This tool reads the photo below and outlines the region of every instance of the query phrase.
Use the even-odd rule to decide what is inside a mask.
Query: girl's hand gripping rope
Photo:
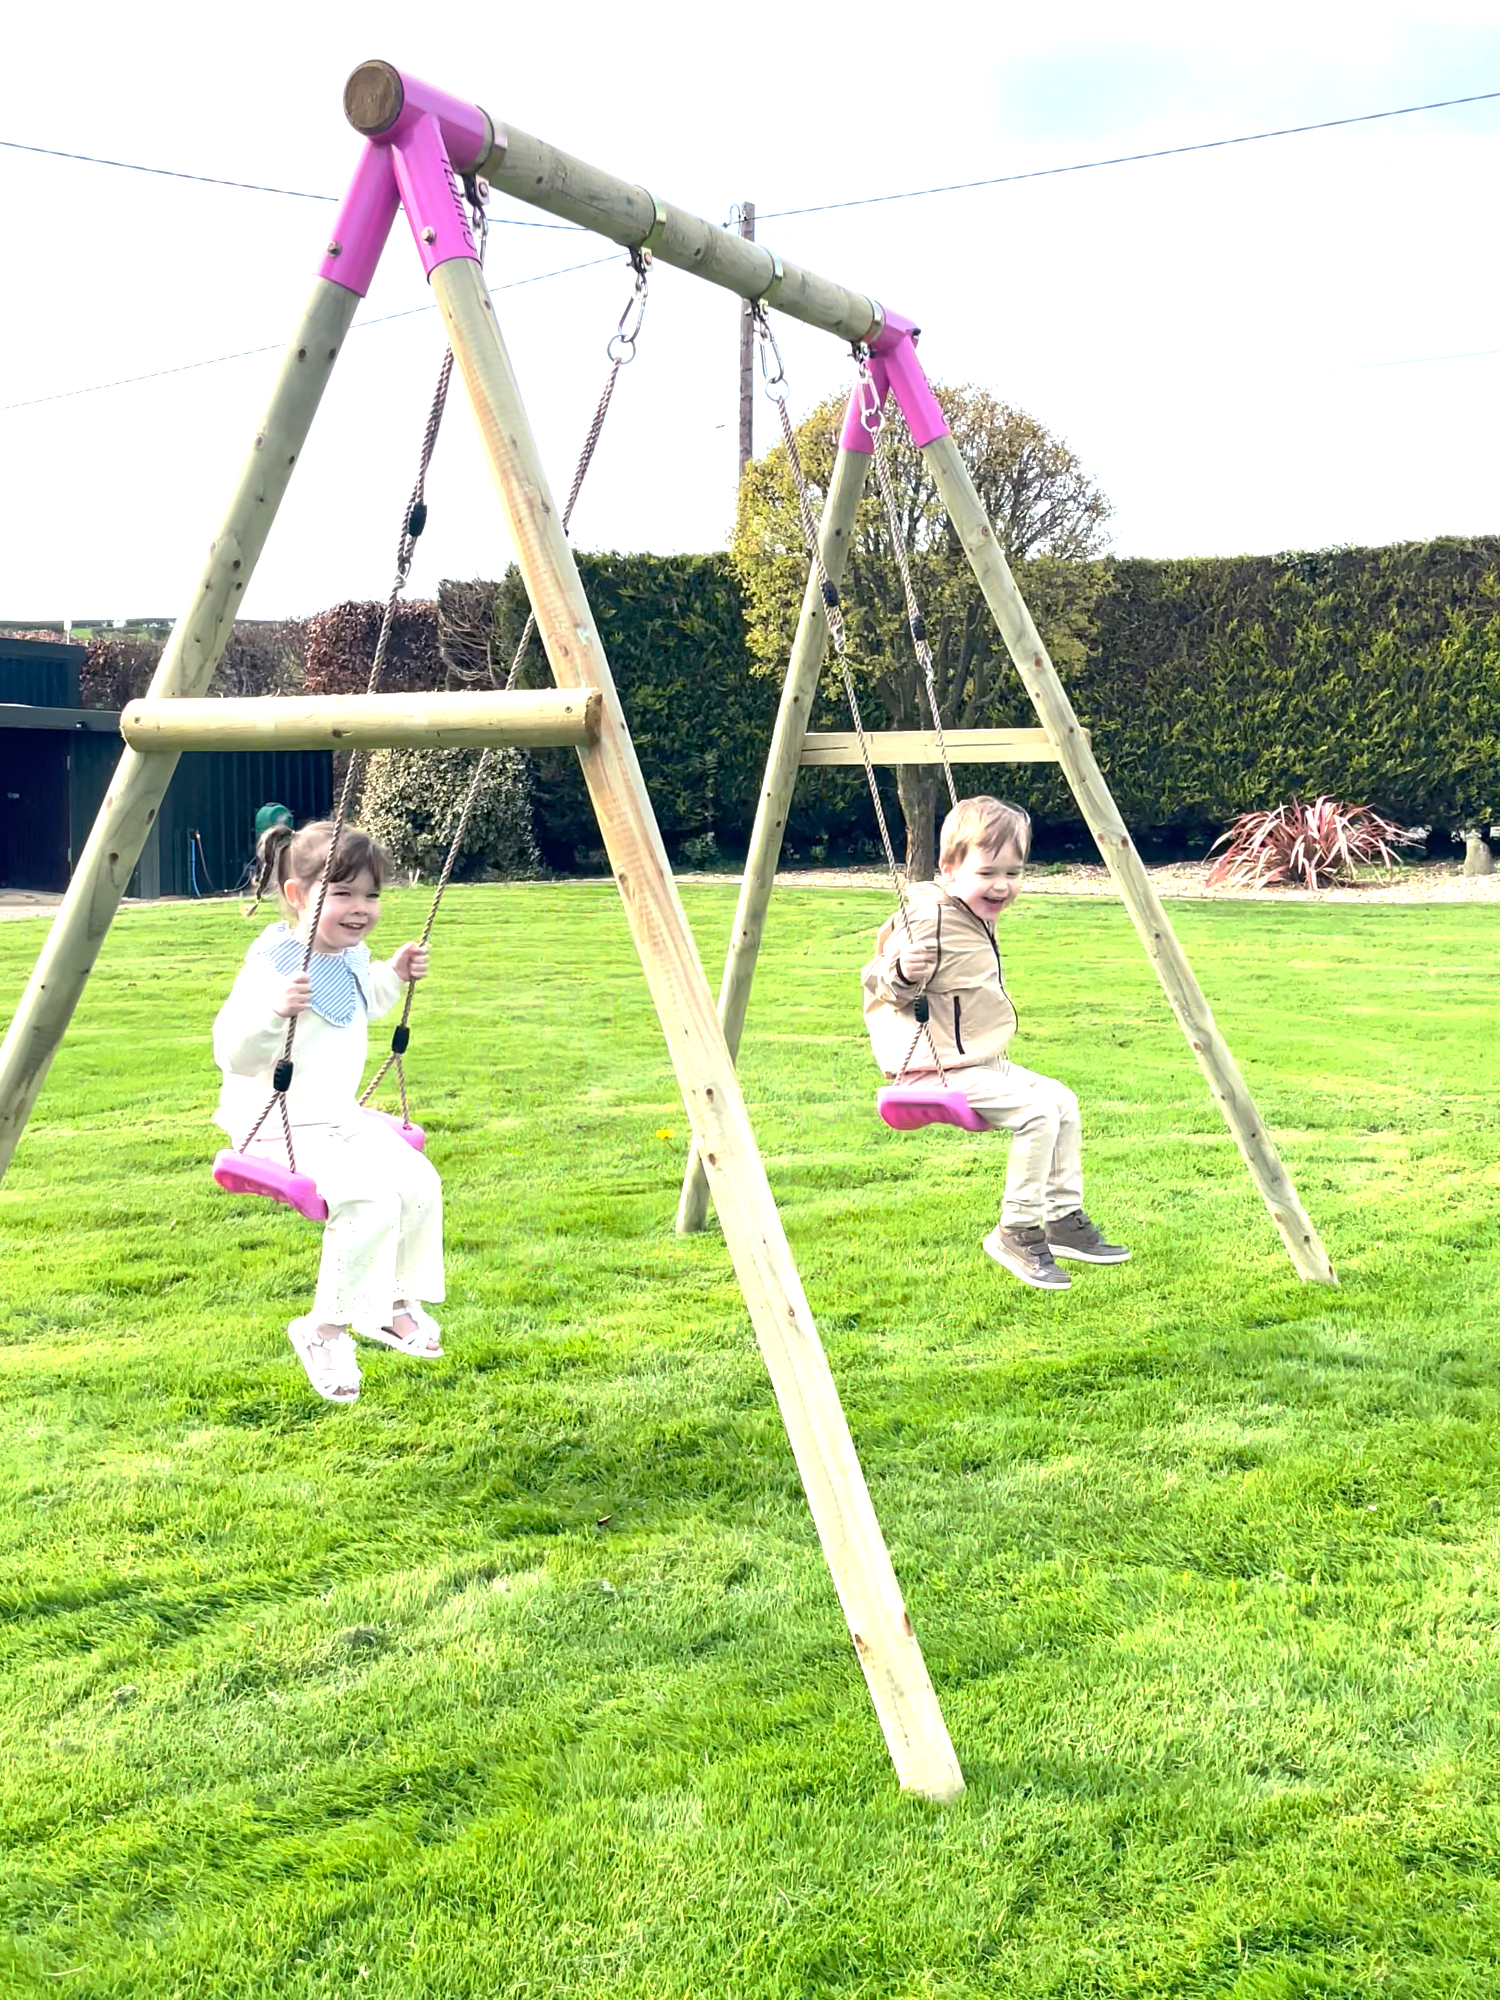
[[[414,942],[408,942],[397,951],[391,961],[392,968],[398,978],[407,984],[427,977],[430,965],[430,952],[427,946]]]
[[[305,972],[298,972],[291,977],[280,995],[273,1003],[273,1012],[279,1017],[285,1019],[298,1016],[311,1005],[312,987],[310,975]]]

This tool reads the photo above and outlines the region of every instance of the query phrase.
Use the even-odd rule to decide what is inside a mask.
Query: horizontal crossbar
[[[120,716],[120,734],[133,749],[144,751],[352,748],[447,748],[505,746],[528,748],[584,746],[597,740],[603,698],[598,689],[543,689],[535,690],[340,696],[139,700],[128,705]]]
[[[949,763],[1012,763],[1057,761],[1057,753],[1044,729],[974,729],[944,731],[943,741]],[[937,736],[928,730],[866,733],[871,762],[877,765],[935,764],[941,762]],[[800,763],[805,767],[857,766],[863,762],[857,735],[852,732],[809,732],[805,737]]]

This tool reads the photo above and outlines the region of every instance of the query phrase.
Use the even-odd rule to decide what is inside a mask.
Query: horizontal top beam
[[[644,186],[607,173],[513,126],[503,126],[482,108],[458,99],[380,58],[361,63],[345,82],[344,105],[348,119],[378,153],[391,146],[400,151],[423,132],[434,135],[446,152],[449,193],[458,204],[453,173],[481,175],[493,188],[631,249],[646,250],[661,261],[876,352],[916,331],[909,320],[884,310],[877,301],[785,260],[763,243],[748,240],[661,199]],[[345,241],[351,217],[343,213],[331,253],[347,260],[337,269],[325,267],[322,275],[362,291],[369,278],[362,261],[357,284]],[[434,198],[430,223],[419,234],[439,262],[442,198]],[[392,193],[369,264],[378,253],[396,200]],[[410,207],[409,190],[402,188],[401,199]]]
[[[949,764],[1044,762],[1057,761],[1057,752],[1044,728],[945,730],[942,739]],[[940,763],[942,759],[936,734],[930,731],[900,731],[892,732],[865,732],[871,762],[878,766]],[[804,739],[801,762],[804,767],[857,765],[863,762],[857,734],[850,732],[809,732]]]
[[[493,188],[630,248],[646,248],[660,261],[703,278],[747,300],[763,299],[768,306],[849,342],[876,345],[887,318],[878,302],[775,255],[764,243],[743,238],[657,197],[643,186],[620,179],[514,127],[495,124],[495,143],[480,171]]]
[[[149,699],[130,703],[120,716],[120,733],[131,748],[144,752],[177,752],[188,749],[443,748],[505,745],[529,748],[585,746],[597,740],[603,698],[597,689],[551,689],[349,696]]]

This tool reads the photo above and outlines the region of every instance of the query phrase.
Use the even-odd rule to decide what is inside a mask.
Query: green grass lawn
[[[235,905],[172,906],[121,916],[0,1198],[0,1990],[31,1996],[640,1996],[640,2000],[1036,1996],[1500,1995],[1499,1130],[1493,915],[1486,908],[1177,905],[1173,918],[1344,1282],[1338,1293],[1298,1283],[1119,908],[1099,901],[1024,901],[1002,931],[1026,1063],[1068,1080],[1083,1099],[1089,1208],[1137,1254],[1048,1298],[1008,1280],[978,1249],[995,1213],[1005,1142],[943,1130],[898,1137],[877,1123],[856,978],[884,898],[825,890],[778,893],[742,1068],[770,1174],[969,1788],[946,1810],[897,1792],[720,1237],[672,1234],[686,1126],[616,895],[600,884],[455,891],[417,1014],[409,1069],[450,1205],[446,1360],[429,1366],[372,1348],[352,1411],[315,1401],[282,1331],[310,1297],[317,1234],[293,1216],[212,1189],[210,1021],[250,936]],[[0,924],[0,1016],[12,1005],[44,933],[33,920]],[[688,892],[705,960],[718,972],[734,891]],[[415,928],[419,897],[391,896],[389,945]]]

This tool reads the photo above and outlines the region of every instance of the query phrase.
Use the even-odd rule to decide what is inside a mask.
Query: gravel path
[[[1161,898],[1230,901],[1394,903],[1492,902],[1500,906],[1500,873],[1487,877],[1464,877],[1461,862],[1416,864],[1355,887],[1313,891],[1295,888],[1248,890],[1207,888],[1207,862],[1176,863],[1149,868],[1147,873]],[[1056,869],[1045,867],[1028,871],[1024,893],[1117,898],[1103,864],[1078,864]],[[776,876],[777,887],[829,887],[868,889],[885,887],[890,879],[884,867],[782,871]],[[736,884],[741,878],[734,874],[678,874],[679,881]]]
[[[1360,886],[1311,892],[1290,887],[1257,890],[1211,889],[1206,886],[1207,862],[1168,864],[1147,869],[1158,894],[1163,898],[1232,901],[1382,903],[1500,903],[1500,873],[1487,877],[1464,877],[1461,862],[1417,864],[1400,870],[1389,879],[1376,878]],[[1027,873],[1025,893],[1115,898],[1116,893],[1102,864],[1078,864],[1056,869],[1044,866]],[[882,889],[889,879],[884,867],[779,871],[775,881],[780,888]],[[0,889],[0,920],[53,913],[61,896]],[[678,872],[678,882],[737,886],[740,875],[722,872]],[[150,908],[148,903],[130,902],[124,908]]]

